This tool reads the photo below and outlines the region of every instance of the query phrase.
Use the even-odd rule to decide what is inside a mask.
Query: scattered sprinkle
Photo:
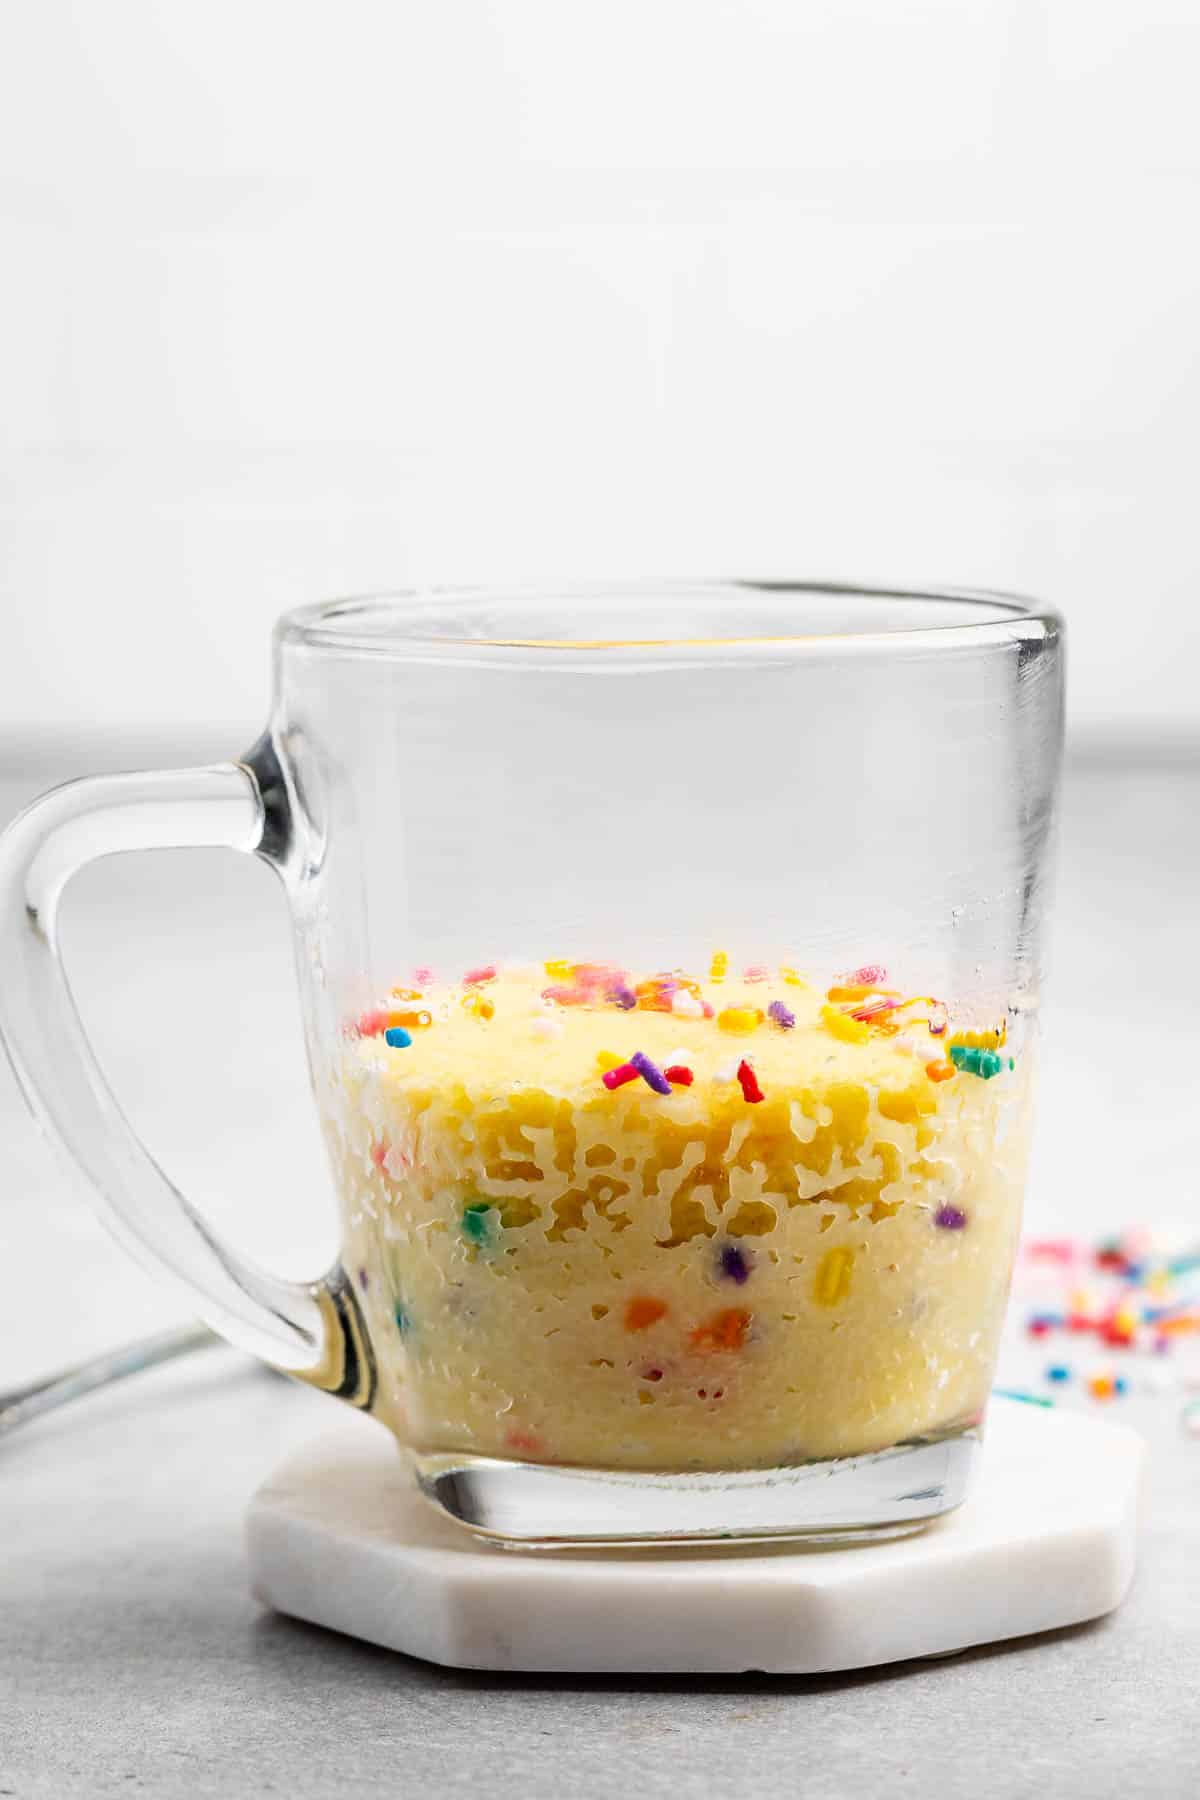
[[[694,1080],[694,1074],[690,1067],[682,1064],[671,1064],[666,1067],[663,1072],[669,1084],[675,1086],[692,1087]]]
[[[957,1073],[956,1067],[952,1062],[939,1060],[926,1063],[925,1072],[929,1079],[936,1083],[952,1079]]]
[[[369,1277],[367,1269],[361,1266],[358,1271],[358,1280],[361,1291],[366,1292],[369,1287]]]
[[[530,1029],[535,1036],[546,1040],[555,1039],[562,1036],[565,1028],[562,1020],[548,1015],[544,1015],[534,1019],[531,1023]]]
[[[723,981],[727,975],[729,959],[727,953],[723,951],[717,951],[712,955],[709,974],[711,981],[715,983]]]
[[[611,1091],[615,1090],[638,1078],[640,1072],[632,1062],[625,1062],[605,1070],[602,1076],[603,1085]]]
[[[671,1011],[677,1016],[692,1018],[701,1018],[705,1016],[703,1002],[688,990],[680,988],[672,997]]]
[[[625,1061],[622,1057],[610,1051],[602,1050],[597,1053],[596,1061],[599,1068],[603,1071],[611,1070],[622,1066]]]
[[[752,1066],[746,1059],[742,1059],[736,1068],[736,1077],[741,1087],[745,1101],[751,1104],[760,1103],[765,1097]]]
[[[406,1048],[411,1046],[413,1040],[408,1030],[397,1026],[388,1028],[384,1034],[386,1044],[392,1048]]]
[[[767,1009],[768,1016],[783,1030],[792,1030],[795,1026],[795,1014],[781,1001],[777,1000],[770,1003]]]
[[[719,1352],[736,1351],[743,1348],[752,1320],[752,1314],[744,1308],[729,1308],[718,1312],[691,1332],[690,1341],[695,1349],[705,1352]]]
[[[995,1051],[953,1043],[948,1046],[948,1056],[958,1070],[969,1073],[987,1081],[1000,1073],[1003,1067],[1003,1060]]]
[[[607,990],[606,997],[609,1001],[623,1010],[632,1010],[638,1005],[636,993],[626,983],[619,983]]]
[[[763,1021],[764,1015],[760,1008],[754,1007],[733,1007],[722,1010],[717,1016],[717,1026],[728,1033],[739,1035],[747,1035],[755,1031]]]
[[[834,1038],[844,1042],[859,1043],[867,1041],[871,1036],[870,1026],[848,1015],[832,1004],[826,1004],[821,1007],[820,1018],[822,1023]]]
[[[668,1309],[667,1304],[655,1296],[632,1296],[626,1306],[624,1316],[625,1330],[632,1332],[643,1331],[666,1316]]]
[[[832,1308],[840,1304],[848,1295],[851,1284],[854,1256],[853,1250],[847,1247],[838,1247],[827,1252],[819,1265],[814,1288],[814,1297],[819,1305]]]
[[[744,980],[750,984],[765,982],[769,977],[769,970],[763,965],[750,965],[744,969]]]
[[[720,1249],[718,1260],[720,1273],[724,1278],[729,1279],[740,1285],[745,1284],[750,1274],[750,1262],[747,1254],[740,1246],[727,1244]]]
[[[956,1231],[964,1229],[968,1223],[966,1211],[952,1204],[944,1204],[938,1208],[934,1218],[935,1223],[940,1229]]]
[[[1069,1382],[1071,1378],[1071,1370],[1069,1366],[1064,1364],[1052,1364],[1046,1368],[1046,1380],[1059,1385]]]
[[[487,1215],[492,1211],[493,1203],[488,1201],[475,1201],[467,1204],[464,1209],[461,1224],[464,1235],[474,1243],[481,1244],[488,1240],[491,1222]]]
[[[398,1330],[401,1336],[406,1335],[411,1329],[412,1322],[410,1314],[402,1302],[397,1301],[394,1308],[394,1319]]]
[[[464,985],[475,986],[494,981],[497,977],[497,968],[493,965],[487,965],[478,968],[474,968],[466,972],[463,978]]]
[[[630,1059],[630,1064],[652,1090],[662,1095],[670,1095],[671,1084],[659,1066],[641,1052],[636,1052]]]

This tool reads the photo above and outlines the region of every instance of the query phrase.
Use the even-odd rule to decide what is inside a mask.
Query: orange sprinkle
[[[925,1066],[925,1072],[931,1081],[940,1082],[952,1079],[957,1072],[952,1062],[938,1060],[929,1062]]]
[[[1088,1382],[1088,1388],[1093,1397],[1099,1400],[1112,1399],[1116,1391],[1114,1379],[1108,1375],[1097,1375],[1090,1378]]]
[[[633,991],[638,1009],[664,1012],[671,1012],[675,985],[667,985],[673,978],[658,976],[637,984]]]
[[[463,1009],[470,1015],[485,1020],[491,1020],[495,1014],[495,1003],[485,995],[473,990],[462,998]]]
[[[386,1015],[386,1029],[406,1028],[426,1028],[432,1024],[431,1014],[425,1010],[387,1010]]]
[[[666,1303],[653,1296],[633,1296],[627,1304],[624,1316],[625,1328],[629,1331],[641,1331],[656,1323],[668,1313],[668,1307]]]
[[[730,1308],[720,1311],[690,1333],[690,1340],[694,1348],[705,1352],[716,1351],[735,1351],[743,1348],[752,1319],[752,1313],[742,1308]]]

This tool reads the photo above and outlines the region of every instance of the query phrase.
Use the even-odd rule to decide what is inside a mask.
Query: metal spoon
[[[75,1366],[40,1379],[25,1386],[0,1393],[0,1438],[55,1409],[101,1388],[174,1359],[223,1342],[205,1326],[194,1324],[163,1331],[90,1358]]]

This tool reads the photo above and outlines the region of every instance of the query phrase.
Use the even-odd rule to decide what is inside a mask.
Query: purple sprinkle
[[[719,1260],[721,1274],[741,1285],[749,1279],[750,1265],[746,1254],[736,1245],[726,1245],[721,1248]]]
[[[358,1279],[361,1290],[365,1292],[368,1289],[369,1281],[368,1273],[365,1267],[361,1267],[358,1271]]]
[[[795,1027],[795,1015],[782,1001],[776,1000],[771,1003],[768,1008],[768,1016],[774,1020],[782,1029],[789,1030]]]
[[[631,1010],[637,1005],[636,995],[626,984],[618,984],[608,990],[606,998],[615,1004],[623,1010]]]
[[[967,1224],[967,1213],[955,1205],[946,1204],[940,1207],[935,1216],[935,1224],[939,1227],[946,1230],[962,1230]]]
[[[671,1085],[661,1070],[648,1058],[640,1052],[636,1052],[630,1059],[630,1065],[635,1068],[652,1090],[660,1094],[669,1096],[672,1092]]]

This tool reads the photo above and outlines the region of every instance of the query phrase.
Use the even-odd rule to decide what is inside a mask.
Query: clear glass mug
[[[83,780],[45,796],[11,827],[3,846],[2,1033],[32,1107],[83,1168],[122,1238],[179,1284],[200,1316],[237,1345],[377,1416],[407,1449],[424,1493],[474,1530],[521,1543],[886,1535],[912,1529],[963,1500],[980,1437],[1018,1233],[1028,1141],[1046,871],[1062,733],[1062,632],[1052,613],[1000,596],[746,582],[544,592],[412,594],[300,609],[277,627],[273,716],[250,754],[218,767]],[[343,1214],[340,1263],[308,1286],[274,1278],[219,1241],[132,1134],[84,1040],[60,964],[55,919],[62,886],[84,862],[116,850],[179,845],[232,845],[277,868],[289,897],[312,1076]]]

